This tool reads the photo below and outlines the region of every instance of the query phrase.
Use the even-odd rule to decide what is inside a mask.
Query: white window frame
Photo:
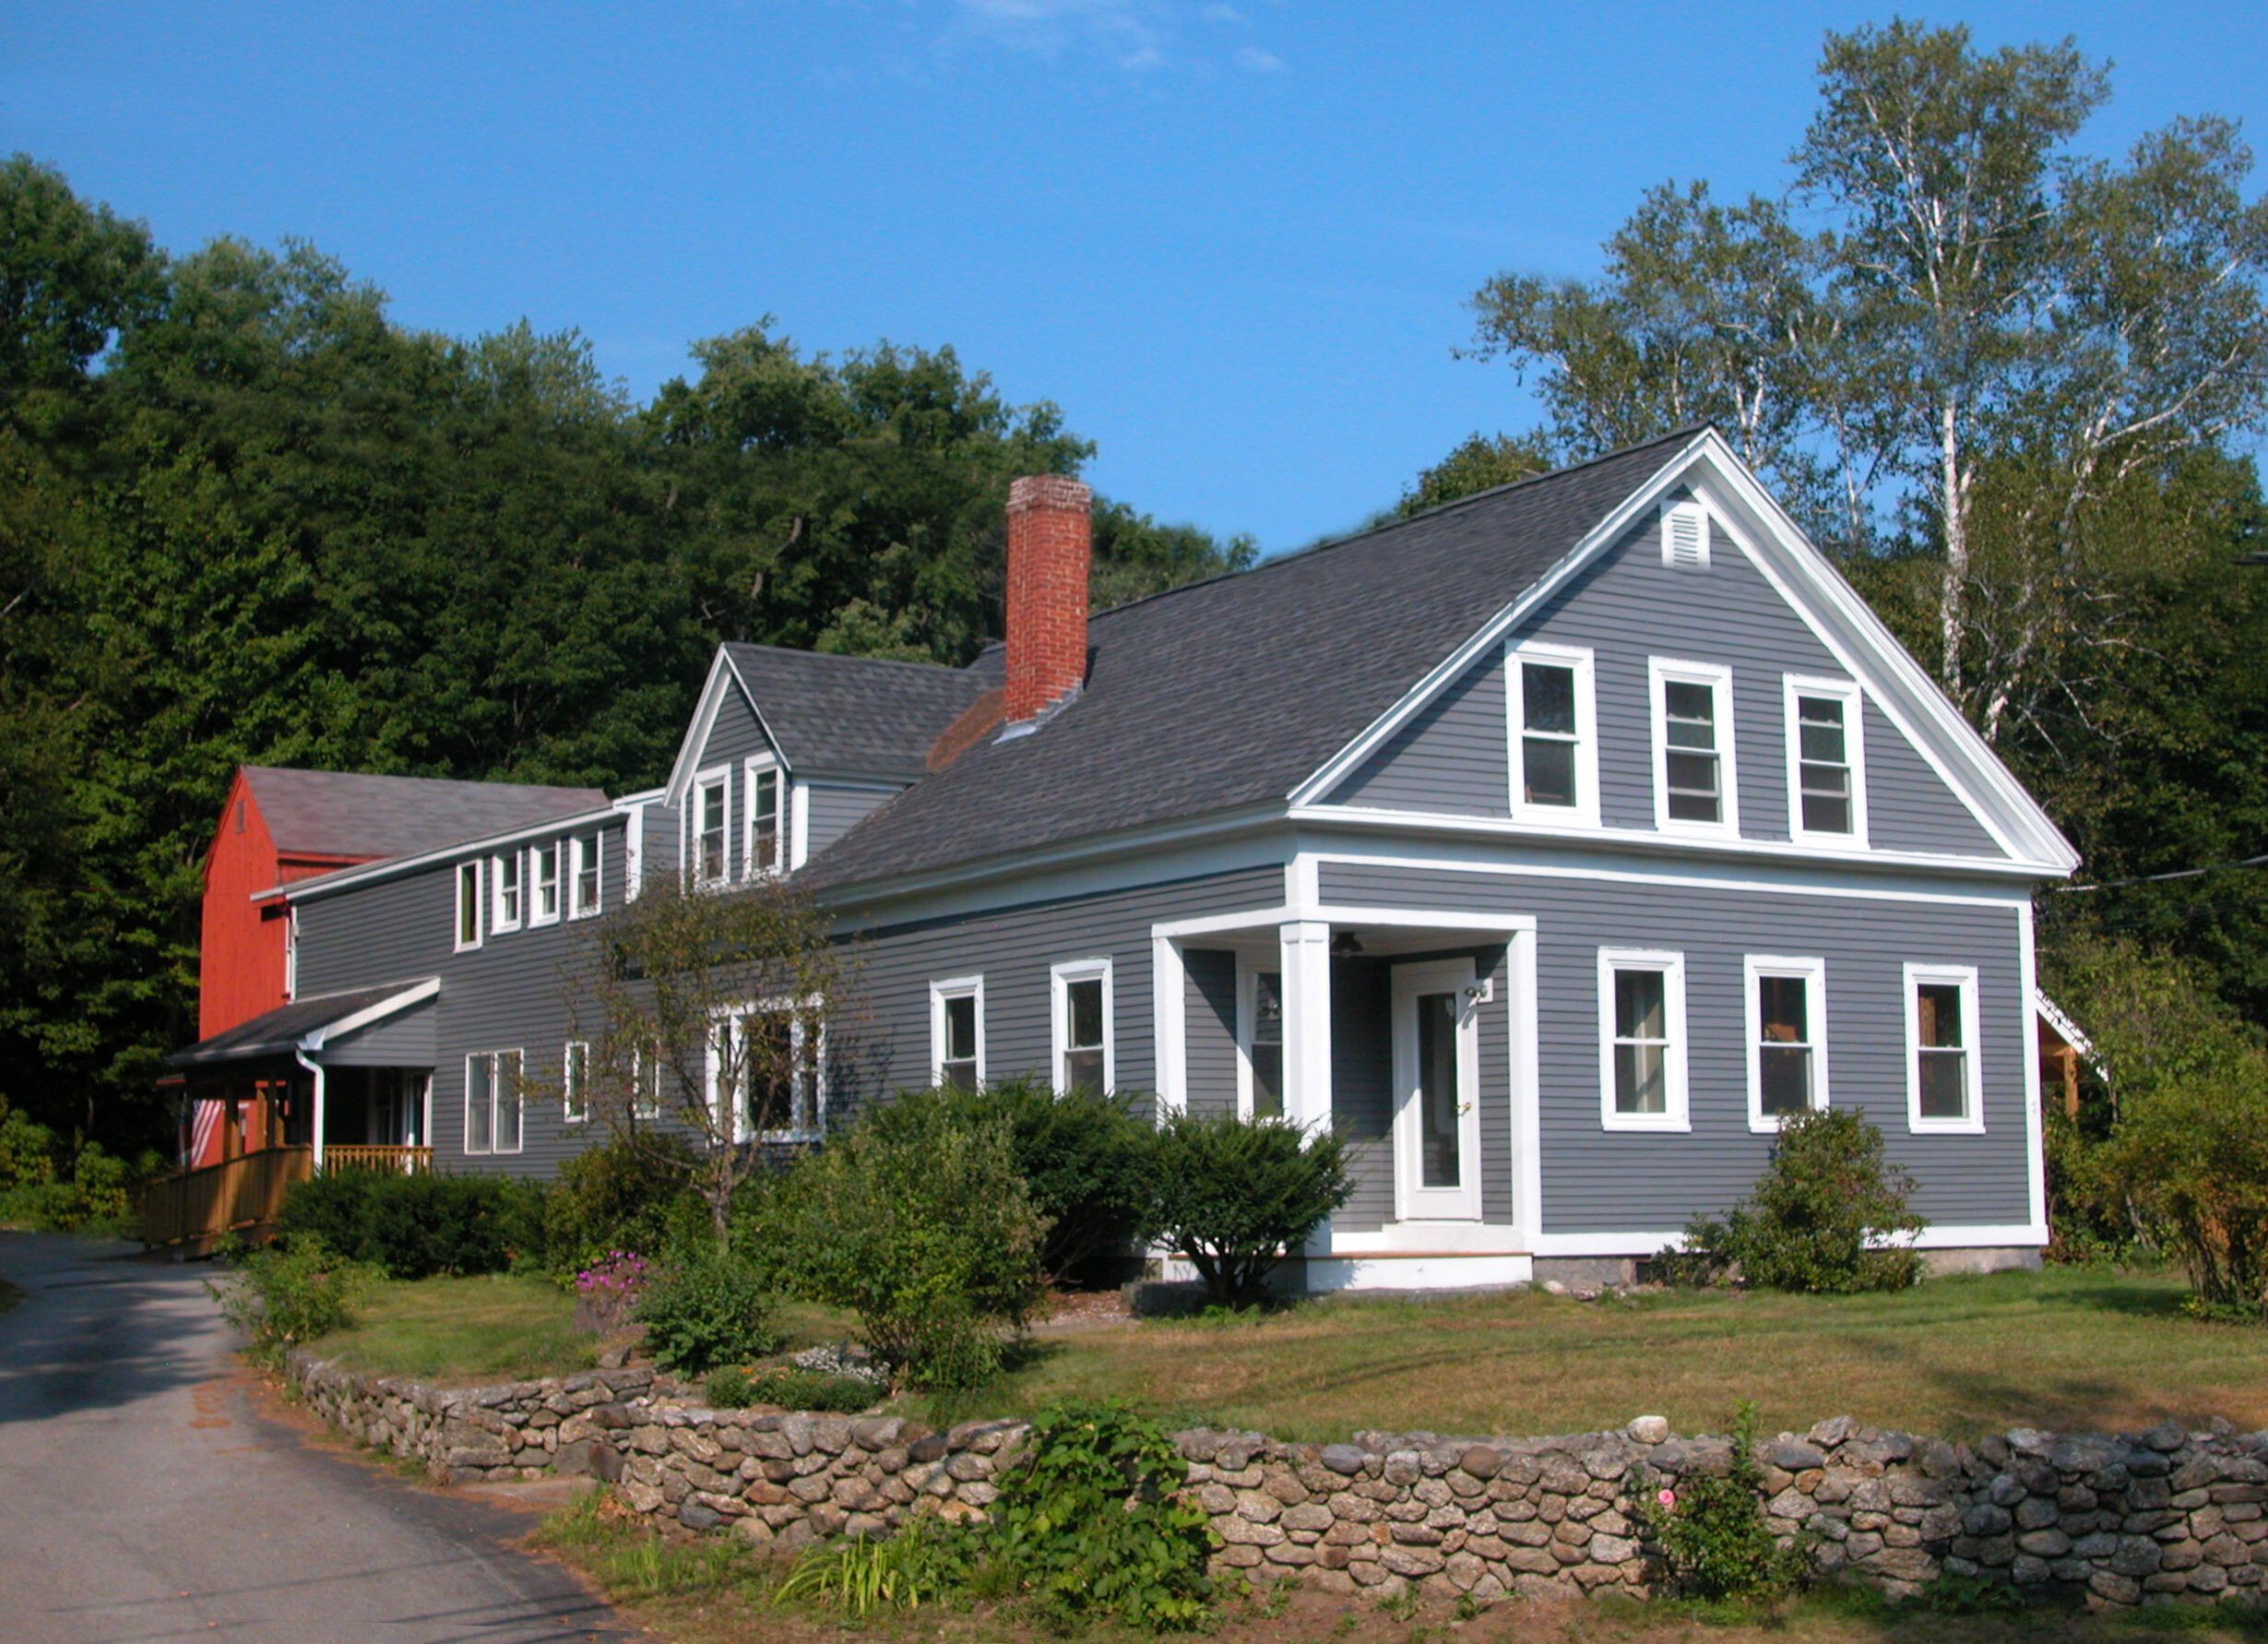
[[[948,1001],[967,998],[974,1000],[975,1024],[973,1058],[975,1084],[981,1089],[987,1077],[984,976],[978,974],[930,982],[932,1049],[931,1083],[934,1088],[943,1086],[949,1045],[946,1026],[946,1007]]]
[[[525,1057],[521,1048],[470,1053],[465,1057],[464,1127],[460,1135],[460,1150],[468,1156],[514,1155],[524,1152],[526,1120]],[[472,1146],[473,1082],[472,1071],[475,1062],[486,1062],[489,1077],[488,1147],[479,1150]],[[517,1089],[516,1135],[511,1147],[499,1146],[497,1138],[498,1097],[507,1057],[513,1069],[512,1075]]]
[[[567,874],[566,917],[571,920],[598,917],[604,910],[604,870],[603,832],[575,835],[568,842],[566,870]],[[593,900],[585,907],[579,898],[586,867],[590,871],[594,888]]]
[[[638,1048],[632,1048],[629,1059],[629,1102],[632,1119],[638,1122],[659,1122],[664,1117],[665,1106],[661,1092],[662,1066],[659,1057]]]
[[[743,761],[742,775],[742,876],[750,879],[778,876],[788,872],[791,856],[791,797],[789,772],[768,755],[752,756]],[[775,799],[775,833],[771,861],[759,863],[756,856],[757,817],[754,803],[757,777],[766,774],[773,778]]]
[[[1602,947],[1597,951],[1601,1128],[1610,1131],[1686,1132],[1691,1131],[1685,956],[1681,951]],[[1662,1114],[1625,1114],[1616,1106],[1616,979],[1619,971],[1656,972],[1664,978],[1664,1067],[1665,1110]]]
[[[1239,951],[1237,958],[1237,1110],[1240,1116],[1248,1119],[1254,1117],[1257,1083],[1253,1056],[1253,1034],[1257,1018],[1257,976],[1264,972],[1277,975],[1279,998],[1284,995],[1283,968],[1280,948],[1263,957]],[[1278,1075],[1284,1085],[1284,1118],[1290,1115],[1288,1079],[1292,1050],[1288,1038],[1282,1046],[1284,1062]]]
[[[719,1009],[712,1015],[717,1027],[710,1036],[705,1095],[718,1131],[723,1130],[721,1078],[717,1051],[718,1039],[740,1034],[749,1018],[788,1015],[790,1020],[790,1059],[799,1066],[805,1065],[809,1030],[803,1018],[823,1004],[815,997],[800,1006],[788,998],[762,1000]],[[811,1125],[755,1131],[749,1124],[745,1099],[737,1102],[730,1127],[733,1142],[801,1143],[819,1141],[825,1134],[828,1092],[826,1072],[827,1027],[824,1019],[816,1026],[818,1043],[808,1051],[808,1065],[812,1081]]]
[[[570,1125],[586,1124],[590,1118],[589,1080],[590,1066],[589,1045],[586,1041],[570,1040],[564,1044],[561,1070],[564,1123]]]
[[[1663,503],[1660,515],[1662,565],[1671,569],[1705,570],[1711,564],[1712,523],[1708,508],[1701,500],[1690,497]],[[1677,559],[1674,544],[1680,530],[1690,530],[1696,542],[1693,560],[1682,564]]]
[[[1113,961],[1108,957],[1056,963],[1051,970],[1051,1071],[1052,1086],[1059,1095],[1070,1093],[1065,1070],[1071,1020],[1067,989],[1071,983],[1099,979],[1101,984],[1103,1074],[1102,1090],[1106,1092],[1116,1090]]]
[[[522,928],[528,909],[528,865],[521,852],[513,852],[489,857],[491,932],[498,934],[514,932]],[[507,888],[517,900],[511,913],[506,912]]]
[[[1689,837],[1734,839],[1740,836],[1739,787],[1733,672],[1727,665],[1657,657],[1648,658],[1651,755],[1656,827],[1661,832]],[[1706,685],[1713,691],[1713,723],[1716,730],[1721,817],[1714,823],[1670,817],[1668,806],[1666,686],[1672,682]]]
[[[457,864],[455,922],[453,929],[453,952],[465,952],[478,949],[482,946],[487,927],[483,864],[478,857]],[[467,939],[468,910],[470,913],[470,937]]]
[[[1904,964],[1906,1089],[1909,1130],[1918,1134],[1984,1135],[1980,1036],[1977,1005],[1978,971],[1976,966],[1911,963]],[[1958,987],[1964,1033],[1965,1113],[1959,1118],[1924,1116],[1921,1111],[1919,1020],[1918,987],[1926,984]]]
[[[556,839],[529,845],[526,853],[524,890],[528,925],[531,928],[561,923],[565,908],[566,840]],[[542,909],[542,880],[540,865],[548,855],[552,864],[551,911],[547,913]]]
[[[1825,960],[1821,958],[1751,954],[1743,958],[1743,1014],[1749,1124],[1752,1133],[1776,1134],[1783,1122],[1782,1116],[1767,1114],[1762,1109],[1762,1027],[1758,981],[1767,977],[1796,977],[1806,983],[1806,1012],[1811,1054],[1811,1108],[1823,1111],[1831,1105]]]
[[[297,997],[300,952],[300,911],[296,905],[287,904],[284,912],[283,992],[287,1002],[295,1001]]]
[[[1863,692],[1854,680],[1789,674],[1782,675],[1789,839],[1798,843],[1843,850],[1868,849],[1866,770],[1863,740]],[[1801,759],[1799,697],[1835,697],[1844,702],[1846,762],[1850,777],[1852,829],[1848,834],[1807,830],[1802,820],[1800,773]]]
[[[1594,651],[1528,640],[1508,644],[1505,650],[1510,776],[1510,815],[1519,822],[1597,828],[1600,825]],[[1523,662],[1570,668],[1573,673],[1576,803],[1571,806],[1531,804],[1524,799],[1523,766],[1526,739]]]
[[[732,827],[730,767],[721,766],[696,773],[683,823],[685,846],[683,859],[686,881],[698,889],[729,884],[732,876]],[[703,874],[701,864],[702,823],[707,792],[715,788],[722,791],[719,871],[714,876]]]

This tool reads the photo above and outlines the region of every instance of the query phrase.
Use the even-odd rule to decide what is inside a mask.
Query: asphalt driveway
[[[322,1451],[257,1411],[254,1385],[231,1356],[235,1342],[202,1286],[206,1267],[148,1264],[130,1245],[0,1232],[0,1275],[31,1293],[0,1319],[0,1637],[14,1644],[113,1644],[192,1638],[256,1644],[439,1644],[446,1639],[517,1644],[643,1638],[560,1569],[509,1544],[529,1528],[528,1518],[476,1499],[428,1490]]]

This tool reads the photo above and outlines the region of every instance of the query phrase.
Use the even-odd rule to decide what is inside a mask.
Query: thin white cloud
[[[1231,25],[1241,24],[1248,20],[1243,14],[1232,6],[1222,4],[1211,4],[1204,6],[1200,14],[1205,20],[1217,24]]]
[[[1241,67],[1258,73],[1272,74],[1288,72],[1288,65],[1274,53],[1256,47],[1244,47],[1235,53],[1235,61]]]
[[[974,41],[1053,61],[1076,57],[1098,59],[1129,74],[1152,75],[1166,71],[1217,72],[1221,63],[1216,52],[1185,50],[1181,30],[1193,17],[1209,24],[1248,28],[1250,19],[1233,5],[1215,3],[1193,6],[1187,0],[952,0],[946,42]],[[1248,45],[1233,53],[1231,62],[1244,71],[1267,74],[1285,72],[1287,66],[1275,53]]]

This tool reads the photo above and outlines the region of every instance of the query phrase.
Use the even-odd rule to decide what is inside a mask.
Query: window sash
[[[561,842],[552,841],[533,848],[530,853],[532,861],[533,921],[537,923],[555,922],[561,914]]]
[[[1910,1126],[1917,1129],[1982,1131],[1981,1093],[1977,1066],[1976,973],[1972,968],[1908,965],[1906,969]]]
[[[1578,714],[1579,672],[1573,663],[1525,661],[1520,663],[1522,721],[1522,796],[1525,804],[1573,809],[1581,804],[1578,772],[1580,736]]]
[[[575,838],[571,845],[572,882],[570,892],[570,917],[586,917],[600,911],[602,894],[603,835],[591,835]]]
[[[695,875],[701,882],[713,884],[725,878],[729,870],[729,782],[725,778],[697,785],[695,813]]]
[[[1613,971],[1615,1023],[1613,1035],[1616,1113],[1626,1115],[1666,1115],[1668,1112],[1668,1060],[1671,1042],[1668,1029],[1668,978],[1665,971],[1620,965]]]
[[[755,769],[749,772],[750,837],[748,873],[752,877],[779,870],[783,830],[780,826],[782,784],[777,769]]]
[[[500,931],[517,930],[522,923],[524,866],[520,852],[515,852],[491,858],[495,894],[494,928]]]
[[[944,995],[941,1000],[942,1054],[939,1059],[940,1084],[974,1090],[980,1083],[978,1041],[978,995],[973,992]]]
[[[1052,968],[1052,1065],[1059,1094],[1084,1088],[1101,1091],[1110,1090],[1113,1077],[1110,968],[1107,959],[1063,963]]]
[[[1854,791],[1846,702],[1843,698],[1799,694],[1797,698],[1799,795],[1802,828],[1807,832],[1848,834],[1855,833]]]
[[[1252,1114],[1254,1118],[1279,1118],[1284,1115],[1282,978],[1279,971],[1253,971],[1252,977],[1252,1016],[1249,1048],[1252,1072]]]
[[[589,1117],[589,1045],[584,1042],[568,1042],[563,1050],[562,1069],[563,1117],[565,1124],[586,1123]]]
[[[482,933],[482,886],[481,864],[476,860],[458,864],[457,881],[457,899],[456,947],[460,950],[481,947]]]
[[[1815,1007],[1811,996],[1811,976],[1763,971],[1754,977],[1757,1037],[1755,1044],[1758,1111],[1766,1118],[1778,1119],[1817,1106],[1814,1030]]]

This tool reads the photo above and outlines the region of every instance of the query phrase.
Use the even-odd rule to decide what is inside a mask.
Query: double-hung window
[[[1602,1127],[1612,1130],[1690,1130],[1686,1058],[1686,993],[1683,954],[1672,951],[1603,947],[1598,951],[1601,1115]]]
[[[1977,1052],[1977,971],[1974,967],[1907,964],[1904,968],[1906,1022],[1906,1063],[1909,1127],[1914,1131],[1982,1133],[1981,1078]]]
[[[570,886],[568,912],[570,918],[592,917],[600,912],[602,904],[603,834],[593,834],[575,837],[568,844]]]
[[[747,802],[746,832],[743,853],[746,876],[758,877],[784,872],[787,865],[788,831],[784,826],[788,787],[778,768],[752,760],[746,765],[743,790]]]
[[[1738,835],[1739,829],[1731,671],[1716,664],[1650,659],[1653,762],[1656,826],[1666,831]]]
[[[1591,651],[1526,642],[1508,647],[1506,673],[1511,730],[1512,815],[1519,820],[1597,827],[1598,816],[1593,658]]]
[[[466,1103],[463,1148],[467,1154],[518,1153],[522,1147],[521,1086],[522,1053],[517,1050],[474,1053],[466,1059]]]
[[[476,860],[458,863],[457,870],[456,927],[454,947],[456,951],[466,951],[481,947],[483,925],[481,863]]]
[[[1106,1091],[1113,1088],[1115,1075],[1112,1039],[1112,983],[1110,959],[1099,959],[1055,965],[1051,971],[1053,1059],[1056,1089],[1061,1094],[1082,1089]]]
[[[1789,1115],[1828,1105],[1827,1032],[1824,961],[1818,959],[1751,955],[1745,961],[1748,1082],[1751,1129],[1773,1131]]]
[[[690,860],[695,885],[713,886],[725,882],[730,871],[730,770],[720,768],[696,776],[688,825],[691,832]]]
[[[1787,733],[1790,837],[1799,842],[1862,847],[1867,842],[1861,697],[1855,682],[1789,676],[1784,678],[1784,707]]]
[[[563,841],[552,840],[533,846],[528,852],[530,901],[528,922],[531,926],[558,923],[562,912]]]
[[[983,979],[980,974],[931,983],[932,1062],[932,1084],[966,1090],[980,1089],[984,1078]]]
[[[490,858],[490,875],[493,888],[493,930],[498,932],[515,931],[522,926],[525,909],[525,860],[521,852],[516,852]]]
[[[1241,1041],[1244,1054],[1241,1077],[1241,1108],[1249,1116],[1259,1120],[1284,1117],[1284,1023],[1282,971],[1275,966],[1247,962],[1241,967]]]
[[[816,1139],[821,1133],[825,1099],[825,1029],[815,1006],[766,1003],[726,1013],[717,1020],[710,1045],[709,1102],[720,1133],[730,1134],[735,1140],[801,1141]]]
[[[589,1047],[587,1042],[571,1041],[564,1044],[562,1062],[563,1119],[567,1124],[585,1124],[590,1117],[589,1075]]]

